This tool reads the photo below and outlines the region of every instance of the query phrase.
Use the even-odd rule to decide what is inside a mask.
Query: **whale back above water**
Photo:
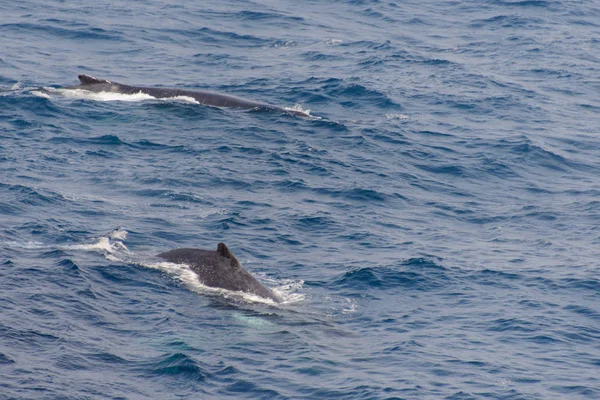
[[[97,93],[104,92],[126,94],[135,94],[142,93],[153,97],[159,99],[180,98],[184,97],[191,98],[203,105],[230,108],[253,109],[259,109],[268,110],[291,114],[306,117],[310,115],[306,112],[288,109],[224,94],[215,93],[201,90],[190,90],[174,88],[149,87],[131,86],[93,77],[88,75],[79,75],[80,85],[66,87],[63,89],[77,89],[89,91]]]
[[[211,287],[244,292],[256,295],[263,298],[270,299],[276,302],[281,302],[281,298],[271,290],[263,285],[247,271],[246,271],[225,244],[219,243],[216,251],[206,250],[191,248],[183,248],[172,250],[157,255],[170,262],[180,264],[187,264],[198,276],[200,281],[205,285]]]

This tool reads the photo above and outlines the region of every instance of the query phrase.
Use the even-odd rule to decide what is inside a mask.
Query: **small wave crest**
[[[296,113],[301,113],[308,117],[312,117],[310,114],[311,110],[309,109],[303,109],[301,105],[297,103],[295,106],[291,107],[284,107],[283,106],[284,110]]]
[[[396,120],[405,121],[409,119],[409,116],[405,114],[397,113],[386,113],[385,116],[387,120]]]
[[[198,362],[188,355],[181,353],[176,353],[172,354],[166,354],[148,362],[143,367],[144,372],[156,376],[169,376],[179,378],[186,380],[204,381],[207,374],[207,372],[203,370]]]
[[[370,290],[377,289],[381,290],[399,288],[415,290],[423,290],[427,291],[444,286],[449,280],[445,267],[437,264],[434,261],[420,258],[414,258],[403,262],[386,266],[372,267],[362,267],[348,271],[335,282],[335,285],[341,288],[350,288],[354,290]]]

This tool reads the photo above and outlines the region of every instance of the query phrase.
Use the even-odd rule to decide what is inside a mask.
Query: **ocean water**
[[[0,1],[0,399],[592,399],[600,396],[600,2],[575,0],[353,1],[107,1]],[[187,266],[159,262],[154,255],[178,247],[216,248],[224,241],[250,272],[286,298],[282,304],[203,286]],[[220,109],[184,101],[62,91],[82,73],[127,84],[209,90],[311,112],[311,118],[254,110]]]

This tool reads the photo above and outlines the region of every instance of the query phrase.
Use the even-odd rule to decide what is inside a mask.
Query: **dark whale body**
[[[252,294],[278,302],[282,302],[282,298],[256,280],[250,273],[246,271],[224,243],[219,243],[216,251],[205,250],[189,248],[182,248],[169,251],[159,254],[158,256],[170,262],[180,264],[186,264],[196,273],[203,284],[210,287],[221,288],[233,291],[240,291]]]
[[[198,90],[189,90],[173,88],[160,88],[131,86],[105,80],[99,79],[86,75],[79,75],[80,85],[66,87],[63,89],[77,89],[95,92],[108,92],[126,94],[135,94],[142,93],[159,99],[163,99],[179,97],[188,97],[192,98],[202,105],[208,105],[218,107],[250,109],[258,109],[274,111],[307,117],[307,113],[295,110],[289,110],[279,107],[240,98],[233,96]]]

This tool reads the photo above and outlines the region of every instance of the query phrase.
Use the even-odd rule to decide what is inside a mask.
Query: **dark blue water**
[[[600,399],[600,3],[593,1],[353,1],[261,2],[83,1],[77,3],[56,1],[0,1],[0,399],[194,399],[198,398],[365,399]],[[177,247],[213,248],[224,241],[250,272],[287,299],[281,306],[203,287],[186,267],[158,263],[153,255]],[[221,109],[180,101],[71,95],[52,89],[75,84],[80,73],[129,84],[213,90],[280,106],[310,109],[314,119],[271,112]]]

